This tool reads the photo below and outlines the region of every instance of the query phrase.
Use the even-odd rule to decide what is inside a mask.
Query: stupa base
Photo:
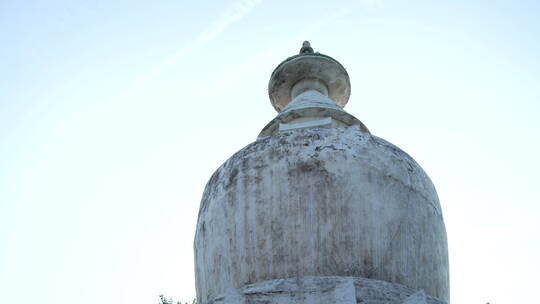
[[[264,281],[248,285],[238,289],[230,289],[226,293],[211,300],[208,304],[291,304],[295,303],[324,304],[334,303],[347,304],[446,304],[445,301],[426,295],[422,290],[418,291],[400,284],[358,277],[322,276],[312,277],[290,278]]]

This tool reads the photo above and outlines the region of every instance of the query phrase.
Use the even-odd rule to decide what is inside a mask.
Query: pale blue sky
[[[449,236],[452,303],[535,303],[540,269],[540,192],[537,175],[540,170],[540,3],[536,1],[280,1],[168,1],[0,1],[0,303],[32,302],[49,303],[156,303],[159,292],[186,302],[194,297],[192,242],[200,198],[205,184],[214,170],[232,154],[254,140],[265,124],[275,116],[265,91],[271,71],[284,59],[297,52],[303,40],[310,40],[316,50],[338,59],[351,75],[352,95],[346,110],[364,122],[374,134],[396,144],[415,158],[431,177],[439,193]]]

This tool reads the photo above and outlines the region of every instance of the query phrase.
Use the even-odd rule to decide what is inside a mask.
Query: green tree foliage
[[[196,298],[191,301],[191,303],[188,302],[182,303],[179,301],[175,301],[169,298],[168,300],[163,294],[160,294],[159,297],[159,303],[157,304],[197,304]]]

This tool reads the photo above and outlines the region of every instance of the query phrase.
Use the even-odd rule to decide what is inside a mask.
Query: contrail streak
[[[210,26],[201,32],[193,41],[189,42],[178,50],[174,55],[165,62],[153,70],[147,75],[141,79],[141,82],[155,78],[174,65],[187,53],[194,51],[203,47],[213,40],[226,30],[229,26],[245,17],[257,5],[263,1],[261,0],[243,0],[233,3],[229,9],[224,12],[222,15],[212,22]]]

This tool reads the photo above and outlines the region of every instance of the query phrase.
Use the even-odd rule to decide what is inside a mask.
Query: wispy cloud
[[[232,24],[238,21],[248,14],[255,6],[262,2],[262,0],[245,0],[243,1],[239,1],[235,3],[216,20],[204,31],[191,43],[186,46],[188,48],[197,48],[203,45],[216,38],[220,34],[228,27]]]
[[[173,55],[169,59],[149,73],[143,80],[146,80],[154,78],[158,76],[165,71],[176,64],[179,60],[181,58],[188,53],[201,49],[217,37],[234,23],[240,20],[252,11],[254,7],[255,7],[263,1],[261,0],[241,0],[234,3],[195,38],[195,39],[185,44]]]

